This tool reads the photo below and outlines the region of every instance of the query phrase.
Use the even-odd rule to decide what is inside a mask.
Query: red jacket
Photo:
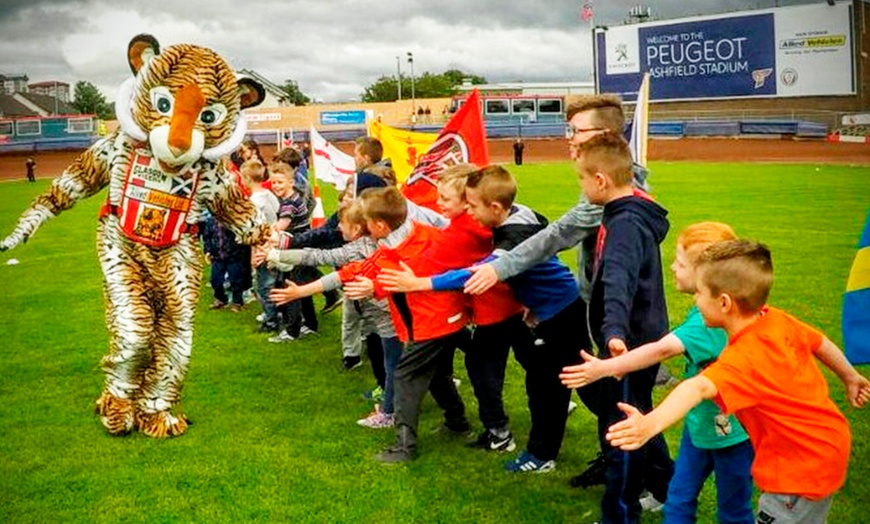
[[[442,266],[437,273],[453,269],[462,269],[472,265],[490,255],[493,249],[493,237],[492,230],[483,226],[466,213],[452,219],[450,225],[442,231],[442,235],[426,254],[432,258],[434,263]],[[522,305],[517,302],[510,287],[501,281],[483,295],[466,295],[466,304],[470,311],[472,322],[478,325],[492,325],[522,312]]]
[[[408,235],[396,248],[379,247],[374,253],[364,260],[348,264],[338,271],[342,284],[351,281],[357,276],[364,276],[375,282],[376,297],[388,296],[391,315],[398,337],[404,342],[412,341],[419,342],[443,337],[462,329],[468,321],[463,294],[457,291],[445,292],[428,291],[424,292],[386,294],[377,283],[377,277],[382,269],[400,269],[400,261],[405,262],[418,276],[431,276],[442,271],[442,266],[427,253],[437,243],[442,232],[431,226],[414,222]]]

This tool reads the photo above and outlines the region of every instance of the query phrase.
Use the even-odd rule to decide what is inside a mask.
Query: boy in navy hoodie
[[[668,332],[668,320],[663,283],[660,245],[669,230],[666,210],[657,204],[645,193],[632,187],[631,155],[627,144],[622,137],[608,131],[581,144],[576,163],[583,191],[590,203],[604,206],[601,226],[597,237],[589,312],[591,334],[602,358],[620,355],[632,348],[657,340]],[[626,452],[610,446],[604,438],[608,427],[625,418],[617,406],[618,401],[637,405],[642,412],[652,411],[652,393],[658,365],[625,375],[620,381],[610,377],[597,383],[599,436],[605,457],[606,484],[601,507],[602,523],[639,523],[641,514],[640,493],[645,486],[659,502],[666,500],[668,483],[673,473],[673,465],[664,439],[651,440],[645,447],[633,452]]]

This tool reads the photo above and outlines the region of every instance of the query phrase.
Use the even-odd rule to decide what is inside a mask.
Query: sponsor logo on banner
[[[638,32],[636,28],[628,27],[618,27],[610,29],[606,34],[605,39],[607,70],[607,74],[612,75],[618,74],[637,73],[641,71],[638,41]]]
[[[792,68],[787,68],[782,71],[780,78],[783,85],[788,86],[792,86],[797,82],[798,76],[797,72]]]
[[[765,68],[752,71],[751,75],[754,82],[754,88],[757,89],[763,88],[765,84],[767,78],[772,74],[773,70],[772,68]]]

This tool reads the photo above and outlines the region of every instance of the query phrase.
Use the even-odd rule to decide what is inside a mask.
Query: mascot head
[[[166,171],[176,172],[202,158],[213,162],[236,149],[243,140],[246,130],[245,120],[241,110],[258,104],[264,99],[265,91],[261,85],[248,78],[237,78],[233,71],[221,57],[211,50],[188,44],[173,45],[161,51],[155,37],[143,34],[133,38],[128,47],[128,61],[134,76],[122,85],[116,103],[116,112],[121,129],[134,139],[149,143],[152,151]]]

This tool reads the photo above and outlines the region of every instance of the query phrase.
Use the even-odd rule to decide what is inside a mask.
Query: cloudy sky
[[[279,85],[286,79],[296,80],[305,94],[324,101],[357,100],[362,90],[383,75],[396,75],[397,55],[413,52],[415,74],[425,71],[439,73],[451,67],[483,76],[489,81],[591,81],[591,40],[588,24],[580,20],[580,9],[585,0],[439,0],[248,0],[244,2],[223,0],[127,0],[120,2],[93,0],[0,0],[0,74],[27,74],[31,82],[57,80],[73,84],[80,79],[94,83],[112,101],[118,85],[130,74],[125,57],[126,47],[132,36],[144,32],[153,34],[163,47],[184,41],[216,49],[237,69],[253,69]],[[810,3],[814,0],[651,0],[648,4],[657,19]],[[637,0],[595,0],[595,24],[620,25]],[[408,63],[402,60],[403,75],[408,73]]]

